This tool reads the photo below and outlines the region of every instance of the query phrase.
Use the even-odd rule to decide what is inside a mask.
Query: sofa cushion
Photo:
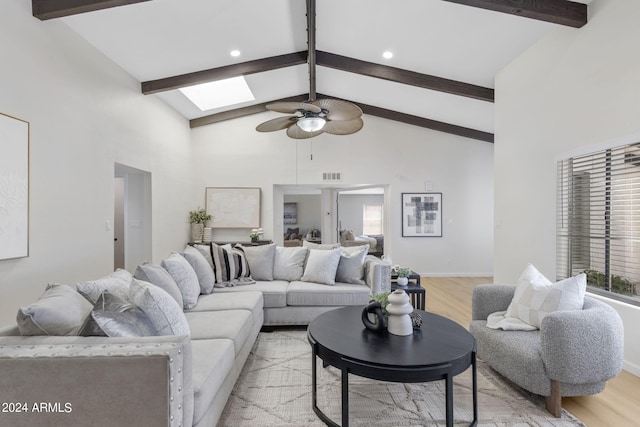
[[[171,295],[182,308],[183,305],[183,298],[180,289],[171,275],[166,269],[161,266],[148,263],[143,264],[138,266],[134,274],[134,278],[151,283],[161,288]]]
[[[236,247],[245,253],[247,262],[249,266],[251,277],[255,280],[269,281],[274,279],[273,274],[273,269],[275,257],[275,251],[276,245],[273,243],[268,245],[248,246],[237,245]]]
[[[123,298],[128,298],[130,284],[133,277],[131,273],[123,269],[117,269],[116,271],[104,277],[94,280],[80,282],[76,286],[77,289],[92,305],[95,304],[101,294],[105,291],[115,294]]]
[[[335,280],[339,282],[358,284],[364,284],[364,262],[369,249],[369,245],[363,245],[365,246],[347,247],[341,248],[341,255],[336,274]]]
[[[195,312],[206,311],[213,311],[241,309],[250,311],[254,319],[254,324],[261,324],[263,321],[263,308],[264,304],[263,293],[256,291],[244,291],[242,292],[230,292],[222,293],[218,292],[208,295],[201,295],[197,305],[191,311]]]
[[[191,340],[226,338],[232,340],[234,344],[235,354],[237,355],[251,335],[254,328],[253,316],[251,312],[247,310],[223,310],[219,311],[197,312],[186,312],[185,316],[191,330]]]
[[[193,307],[197,304],[198,297],[200,294],[200,287],[197,274],[186,259],[178,253],[174,253],[161,262],[162,267],[166,269],[174,280],[178,287],[182,295],[183,307],[185,309],[189,309]]]
[[[332,306],[355,305],[365,305],[369,302],[371,295],[370,289],[365,285],[360,285],[341,283],[336,283],[332,288],[322,284],[298,281],[294,281],[289,284],[287,292],[287,305],[292,306]]]
[[[190,264],[196,273],[200,287],[200,293],[204,294],[208,294],[212,292],[215,284],[215,277],[211,266],[203,254],[197,249],[189,245],[187,245],[181,254]]]
[[[506,317],[515,317],[530,325],[540,328],[542,320],[549,312],[570,310],[579,310],[583,307],[586,288],[586,274],[582,274],[552,283],[537,270],[530,263],[520,277],[512,301],[507,310]]]
[[[182,309],[175,300],[167,292],[156,286],[150,283],[138,280],[134,278],[131,283],[130,290],[129,299],[144,312],[156,330],[159,335],[190,335],[189,327]]]
[[[158,334],[145,314],[128,300],[123,299],[115,295],[105,291],[98,299],[90,315],[87,319],[80,333],[81,336],[133,337],[150,336],[154,336]]]
[[[273,273],[274,280],[284,280],[289,281],[296,280],[300,280],[303,274],[304,265],[307,255],[308,249],[303,247],[284,247],[276,246]]]
[[[301,281],[320,283],[328,285],[334,285],[335,283],[336,274],[341,255],[341,249],[323,250],[310,249],[302,278]]]
[[[228,373],[232,371],[234,364],[235,356],[233,340],[227,339],[208,339],[206,340],[192,340],[191,344],[192,348],[192,375],[194,402],[194,426],[203,417],[214,400]]]
[[[26,307],[22,307],[18,310],[17,319],[17,324],[21,335],[54,335],[58,336],[71,335],[78,335],[93,307],[85,298],[68,285],[58,284],[48,284],[43,295],[37,301]]]
[[[216,290],[216,293],[236,293],[238,292],[243,293],[247,291],[260,291],[263,295],[264,303],[264,307],[274,308],[281,307],[285,307],[287,304],[287,299],[286,295],[289,282],[276,280],[272,281],[257,281],[253,284],[237,287],[229,287]]]

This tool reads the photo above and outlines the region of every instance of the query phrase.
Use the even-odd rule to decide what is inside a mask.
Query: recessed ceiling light
[[[229,52],[232,57],[236,57],[240,56],[241,52],[238,50],[233,50]]]
[[[382,56],[386,59],[391,59],[393,56],[393,52],[389,51],[384,51],[386,52],[383,52]]]
[[[205,111],[249,101],[256,100],[243,76],[206,83],[179,89],[183,94],[201,110]]]

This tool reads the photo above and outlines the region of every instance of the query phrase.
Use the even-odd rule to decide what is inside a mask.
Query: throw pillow
[[[92,306],[85,298],[68,285],[58,284],[48,284],[43,295],[35,302],[27,307],[20,307],[17,316],[17,325],[21,335],[53,335],[57,336],[72,335],[78,335],[86,319],[91,312]]]
[[[123,298],[128,298],[130,284],[133,277],[127,270],[121,269],[117,269],[116,271],[102,278],[94,280],[81,282],[76,285],[77,289],[92,305],[96,303],[100,295],[106,290]]]
[[[149,320],[140,309],[128,301],[108,292],[104,292],[99,298],[80,333],[81,336],[135,337],[142,336],[155,336],[156,332]]]
[[[195,271],[198,278],[201,294],[210,294],[213,290],[215,283],[215,277],[211,266],[201,252],[192,246],[187,245],[181,254],[189,263]]]
[[[584,273],[553,283],[540,274],[533,266],[529,265],[521,277],[522,281],[518,283],[514,297],[507,312],[507,316],[517,318],[530,325],[540,328],[542,321],[547,314],[557,311],[578,310],[582,309],[586,290],[586,277]]]
[[[197,275],[187,260],[179,254],[174,253],[161,262],[162,267],[166,269],[174,280],[182,295],[183,305],[184,309],[191,309],[196,306],[200,292],[200,287]]]
[[[368,243],[367,245],[352,247],[345,247],[341,248],[341,254],[336,274],[336,281],[338,282],[356,284],[365,284],[364,279],[364,262],[369,249]]]
[[[176,282],[167,270],[161,266],[145,263],[138,266],[134,274],[134,278],[151,283],[161,288],[171,295],[181,307],[184,304],[182,294]]]
[[[235,247],[244,252],[251,274],[251,276],[254,280],[273,281],[273,270],[276,246],[274,242],[273,244],[254,246],[245,246],[239,245]]]
[[[146,316],[156,331],[158,335],[177,335],[186,336],[190,335],[190,329],[182,309],[175,300],[166,292],[160,288],[149,283],[135,279],[133,279],[130,288],[130,299]]]
[[[305,260],[307,255],[308,249],[303,247],[283,247],[277,246],[275,252],[275,257],[273,271],[273,276],[275,280],[284,280],[289,281],[300,280],[303,274]]]
[[[304,273],[301,279],[302,281],[319,283],[329,285],[335,285],[336,272],[340,261],[341,251],[340,249],[327,250],[318,250],[310,249],[308,255]]]
[[[305,240],[304,239],[302,246],[311,249],[329,250],[333,250],[341,247],[339,243],[325,244],[321,244],[309,242]]]

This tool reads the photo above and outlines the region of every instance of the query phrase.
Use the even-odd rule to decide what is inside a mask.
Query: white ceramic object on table
[[[413,328],[411,319],[409,314],[413,312],[413,308],[410,303],[409,295],[403,290],[399,289],[388,295],[388,304],[386,307],[388,314],[388,332],[395,335],[404,336],[413,334]]]

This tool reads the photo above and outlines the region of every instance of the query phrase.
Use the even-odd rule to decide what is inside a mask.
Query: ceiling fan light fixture
[[[297,121],[297,126],[303,130],[307,132],[315,132],[321,130],[324,126],[326,122],[324,118],[315,116],[317,117],[303,117]]]

